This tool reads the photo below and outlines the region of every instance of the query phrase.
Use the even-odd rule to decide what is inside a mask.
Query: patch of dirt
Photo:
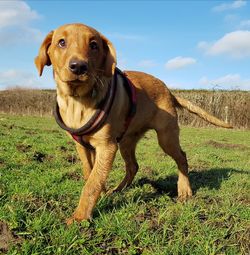
[[[242,251],[242,254],[250,254],[250,246],[249,241],[250,231],[250,227],[247,226],[246,228],[238,231],[233,234],[233,239],[235,243],[239,246],[241,251]]]
[[[65,153],[69,152],[67,153],[72,153],[72,155],[75,151],[75,148],[72,146],[60,146],[56,148],[58,149],[62,152]]]
[[[205,204],[214,204],[221,205],[223,203],[223,199],[220,197],[212,197],[208,195],[203,195],[205,196],[201,196],[201,199],[207,203]]]
[[[147,166],[143,168],[142,171],[142,172],[146,174],[146,176],[153,176],[155,172],[154,169],[148,166]]]
[[[60,146],[59,148],[61,151],[66,152],[67,150],[68,149],[64,146]]]
[[[243,194],[243,195],[237,198],[236,197],[236,201],[239,203],[242,204],[249,206],[250,206],[250,199],[248,195]]]
[[[44,160],[46,159],[46,154],[39,152],[35,152],[33,156],[33,160],[34,160],[41,163],[45,161]]]
[[[200,161],[194,163],[190,163],[189,170],[189,172],[202,172],[206,170],[207,170],[208,163],[204,161],[200,160]]]
[[[28,130],[24,132],[26,133],[24,134],[31,135],[36,135],[38,133],[32,130]]]
[[[60,131],[56,129],[44,129],[45,132],[52,133],[59,133]]]
[[[93,223],[89,222],[90,225],[89,225],[88,229],[87,229],[81,225],[78,226],[80,231],[81,232],[85,234],[83,235],[87,235],[87,239],[90,240],[94,239],[97,235],[101,237],[101,241],[96,244],[97,247],[101,248],[102,251],[99,252],[98,255],[125,255],[130,254],[141,255],[143,252],[143,248],[140,248],[138,239],[134,239],[133,241],[133,245],[137,247],[133,247],[133,253],[129,252],[131,245],[127,240],[123,239],[122,240],[114,234],[108,234],[108,237],[105,231],[98,233],[95,228]],[[117,245],[116,246],[117,241],[122,242],[122,246],[120,247],[116,247]]]
[[[76,144],[71,140],[72,141],[67,141],[67,144],[71,146],[74,146]]]
[[[147,208],[147,210],[145,212],[138,214],[133,217],[133,221],[134,220],[139,224],[144,223],[142,222],[148,221],[149,226],[151,230],[159,230],[160,221],[159,223],[158,221],[159,211],[158,209],[154,207],[149,207],[151,208]]]
[[[8,129],[13,129],[13,127],[16,127],[14,125],[2,124],[2,126]]]
[[[4,196],[5,192],[5,187],[2,185],[4,184],[0,184],[0,201],[3,196]]]
[[[0,221],[0,252],[7,252],[10,247],[13,243],[17,243],[21,241],[22,240],[14,235],[13,234],[9,228],[7,223],[3,221]]]
[[[68,163],[75,164],[78,160],[79,159],[75,156],[77,155],[71,154],[67,154],[69,155],[66,155],[65,159]]]
[[[204,213],[200,213],[202,212],[198,213],[198,215],[197,215],[200,222],[203,223],[208,220],[208,216]]]
[[[98,254],[103,255],[122,255],[129,254],[129,252],[131,245],[127,240],[120,240],[118,239],[120,243],[121,241],[121,247],[114,247],[114,243],[116,242],[117,238],[114,236],[113,238],[111,237],[96,245],[102,250],[102,252]],[[143,253],[143,249],[142,248],[136,247],[134,250],[133,254],[137,255],[141,255]],[[137,246],[138,246],[136,239],[133,243]]]
[[[16,147],[18,151],[23,152],[24,152],[24,153],[29,151],[32,147],[31,145],[19,144],[17,144]]]
[[[31,196],[22,195],[18,194],[14,194],[11,198],[11,201],[20,202],[22,202],[24,204],[27,211],[27,212],[32,213],[34,213],[39,208],[43,206],[48,201],[44,201],[42,198]]]
[[[78,181],[82,179],[81,175],[79,174],[81,173],[75,172],[69,172],[65,174],[65,177],[68,179],[70,179]]]
[[[0,158],[0,166],[3,166],[5,164],[4,159]]]
[[[237,144],[223,143],[217,142],[213,140],[208,140],[210,141],[205,142],[205,145],[209,145],[214,147],[217,148],[235,149],[241,149],[245,150],[250,148],[246,146],[241,144]]]

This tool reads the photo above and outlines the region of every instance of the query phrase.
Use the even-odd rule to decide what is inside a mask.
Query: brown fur
[[[85,124],[95,111],[95,105],[102,100],[108,89],[116,64],[116,55],[114,47],[110,41],[94,29],[81,24],[71,24],[60,27],[49,33],[42,44],[38,56],[34,61],[41,76],[44,66],[52,64],[57,88],[57,99],[63,121],[68,127],[78,128]],[[127,75],[136,88],[137,98],[137,109],[136,114],[122,140],[119,147],[126,166],[126,175],[122,181],[113,191],[119,191],[132,183],[138,169],[135,153],[136,144],[147,130],[154,129],[157,133],[159,144],[164,151],[174,159],[179,169],[178,190],[178,197],[182,200],[192,196],[192,192],[188,176],[188,166],[185,153],[181,150],[179,139],[179,129],[177,119],[176,106],[184,107],[216,125],[229,127],[226,123],[222,122],[186,100],[173,96],[164,83],[158,79],[146,73],[131,71],[126,71]],[[96,132],[82,138],[95,147],[95,151],[90,151],[76,143],[76,147],[84,167],[83,173],[86,184],[82,191],[79,203],[72,217],[67,220],[68,225],[74,220],[80,221],[91,218],[93,209],[101,193],[105,188],[105,184],[118,148],[116,138],[120,136],[124,129],[124,124],[129,108],[129,99],[123,86],[118,86],[111,111],[103,127]],[[88,72],[84,75],[75,75],[68,69],[69,61],[74,58],[88,62]],[[89,44],[94,39],[98,45],[98,50],[90,49]],[[58,45],[59,39],[65,39],[66,47],[61,49]],[[118,76],[118,83],[122,82],[122,78]]]

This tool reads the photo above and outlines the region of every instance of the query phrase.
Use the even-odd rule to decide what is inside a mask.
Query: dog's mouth
[[[69,72],[56,72],[55,70],[54,75],[56,78],[57,79],[59,78],[60,81],[67,84],[68,86],[72,87],[76,87],[81,86],[88,85],[88,84],[91,80],[91,74],[88,72],[79,75],[73,74]]]
[[[74,79],[70,79],[66,81],[69,85],[76,86],[82,85],[83,83],[87,83],[85,82],[89,79],[88,78],[87,74],[82,75],[78,76]]]

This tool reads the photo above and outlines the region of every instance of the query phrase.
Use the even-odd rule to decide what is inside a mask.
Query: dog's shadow
[[[219,190],[222,182],[228,179],[232,174],[237,173],[245,174],[249,175],[250,173],[246,171],[243,171],[231,168],[211,168],[213,169],[194,170],[189,173],[190,182],[192,187],[193,194],[195,195],[197,191],[201,188],[205,187],[209,189],[214,189]],[[142,186],[146,184],[150,184],[155,190],[155,193],[153,193],[153,197],[161,196],[159,195],[164,194],[168,194],[172,198],[177,197],[177,187],[178,175],[170,175],[165,178],[161,178],[157,180],[151,180],[147,178],[142,178],[138,180],[135,184],[137,186]]]
[[[213,169],[201,170],[197,169],[190,172],[189,175],[194,196],[198,190],[205,187],[209,189],[214,189],[219,190],[222,182],[228,179],[231,175],[235,173],[239,173],[249,175],[248,172],[230,168],[211,168]],[[146,177],[138,180],[128,188],[121,192],[126,192],[127,189],[138,187],[141,187],[145,185],[151,185],[155,191],[151,192],[142,193],[138,192],[139,193],[133,196],[133,201],[138,201],[138,199],[142,201],[147,202],[151,200],[156,199],[166,193],[172,200],[176,200],[177,196],[177,185],[178,175],[171,175],[164,178],[160,178],[156,180],[152,180]],[[114,209],[114,206],[116,209],[124,206],[125,201],[123,195],[119,200],[114,203],[112,201],[112,195],[110,203],[106,204],[101,210],[102,212],[106,212]]]

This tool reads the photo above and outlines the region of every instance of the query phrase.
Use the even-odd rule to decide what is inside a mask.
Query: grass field
[[[148,132],[138,145],[137,153],[140,169],[131,188],[120,193],[102,197],[95,208],[93,220],[67,227],[64,222],[71,214],[76,207],[82,186],[81,167],[72,142],[56,125],[52,118],[27,117],[0,115],[0,253],[15,254],[64,254],[113,254],[143,254],[147,255],[180,254],[202,255],[207,254],[250,254],[250,135],[250,131],[181,127],[181,143],[188,156],[190,168],[190,177],[194,193],[193,198],[186,203],[176,202],[176,192],[177,170],[175,163],[160,150],[153,132]],[[118,154],[109,178],[108,187],[112,187],[120,181],[124,175],[123,162]]]

